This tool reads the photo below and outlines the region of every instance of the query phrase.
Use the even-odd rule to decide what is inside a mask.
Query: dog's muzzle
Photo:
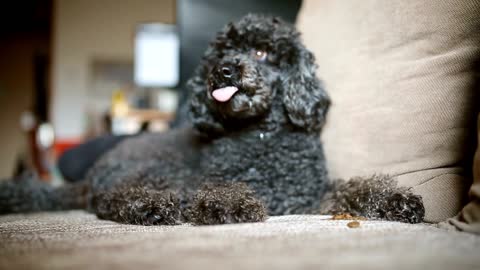
[[[211,70],[209,78],[210,92],[213,99],[219,102],[226,102],[230,101],[235,94],[239,91],[239,85],[241,81],[241,71],[239,67],[235,64],[226,62],[217,65]]]

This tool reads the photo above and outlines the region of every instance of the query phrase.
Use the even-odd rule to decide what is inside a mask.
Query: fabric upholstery
[[[109,221],[98,220],[95,216],[82,211],[44,213],[21,215],[0,216],[0,269],[118,269],[233,269],[339,269],[423,269],[477,269],[480,264],[478,253],[480,246],[480,236],[459,232],[442,230],[430,225],[420,224],[414,225],[401,223],[374,221],[360,221],[360,227],[355,229],[348,228],[344,220],[330,220],[325,216],[289,216],[273,217],[264,223],[209,226],[153,226],[149,227],[119,224]]]
[[[469,192],[470,201],[462,210],[460,214],[456,217],[447,221],[461,230],[474,233],[480,234],[480,146],[478,142],[480,142],[480,116],[479,116],[477,125],[478,131],[477,149],[474,160],[474,164],[473,168],[474,174],[474,182]]]
[[[415,193],[422,195],[426,209],[426,221],[437,222],[455,216],[462,208],[471,180],[471,169],[462,167],[463,161],[470,158],[464,152],[473,134],[475,119],[475,102],[479,95],[473,89],[473,63],[480,57],[480,0],[459,1],[449,0],[432,2],[415,0],[395,1],[370,0],[360,1],[305,0],[298,18],[298,26],[302,33],[307,46],[315,53],[319,67],[318,73],[332,99],[332,105],[322,137],[325,148],[329,172],[333,178],[349,178],[355,176],[367,176],[377,173],[389,174],[397,177],[401,185],[412,186]]]

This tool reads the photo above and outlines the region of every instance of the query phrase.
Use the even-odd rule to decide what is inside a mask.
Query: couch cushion
[[[473,90],[473,62],[480,56],[480,1],[464,1],[448,0],[435,2],[411,0],[399,1],[366,0],[361,1],[305,0],[297,23],[303,34],[307,46],[315,52],[319,66],[318,76],[323,80],[332,100],[332,105],[322,137],[325,148],[329,171],[333,178],[346,178],[382,173],[397,176],[401,185],[412,186],[415,193],[422,195],[426,209],[426,220],[432,222],[442,221],[457,214],[461,209],[463,200],[471,180],[469,176],[470,169],[464,170],[461,165],[466,156],[464,151],[474,124],[474,102],[477,98],[477,92]]]
[[[210,226],[153,226],[149,227],[120,224],[108,221],[99,220],[93,215],[80,211],[0,216],[0,269],[117,269],[233,269],[353,269],[357,270],[368,269],[471,269],[480,264],[478,249],[480,245],[480,236],[453,231],[447,231],[423,224],[416,225],[378,221],[360,221],[360,227],[353,229],[347,227],[348,220],[331,220],[324,216],[291,216],[273,217],[262,223]]]
[[[470,197],[470,201],[462,210],[460,214],[456,217],[449,220],[448,222],[452,224],[461,230],[480,234],[480,142],[480,114],[479,116],[477,126],[478,131],[477,148],[474,160],[474,183],[473,183],[469,193]]]

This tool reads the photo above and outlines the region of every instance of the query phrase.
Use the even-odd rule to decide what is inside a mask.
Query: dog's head
[[[208,133],[221,133],[234,126],[254,125],[262,119],[276,114],[275,119],[282,119],[279,124],[286,125],[309,132],[316,132],[320,130],[324,122],[329,104],[329,99],[315,73],[316,67],[313,54],[305,48],[300,39],[299,34],[293,26],[277,18],[267,17],[256,15],[247,15],[238,22],[229,24],[221,31],[210,45],[203,58],[200,66],[188,84],[191,92],[190,113],[194,125],[198,130]]]

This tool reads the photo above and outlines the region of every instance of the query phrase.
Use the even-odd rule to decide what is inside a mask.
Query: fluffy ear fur
[[[206,78],[207,70],[203,67],[206,65],[202,64],[197,68],[193,77],[189,80],[187,84],[187,88],[190,93],[189,116],[191,122],[196,129],[202,133],[210,135],[221,134],[224,130],[224,129],[221,123],[217,121],[211,110],[208,106],[210,103],[208,99],[207,94]]]
[[[312,53],[304,48],[299,48],[299,55],[295,58],[298,59],[294,65],[294,70],[284,82],[284,94],[283,101],[289,118],[292,124],[298,127],[306,130],[310,132],[316,132],[320,131],[326,119],[327,112],[330,104],[330,100],[327,94],[324,90],[320,81],[315,74],[316,68],[315,59]]]

